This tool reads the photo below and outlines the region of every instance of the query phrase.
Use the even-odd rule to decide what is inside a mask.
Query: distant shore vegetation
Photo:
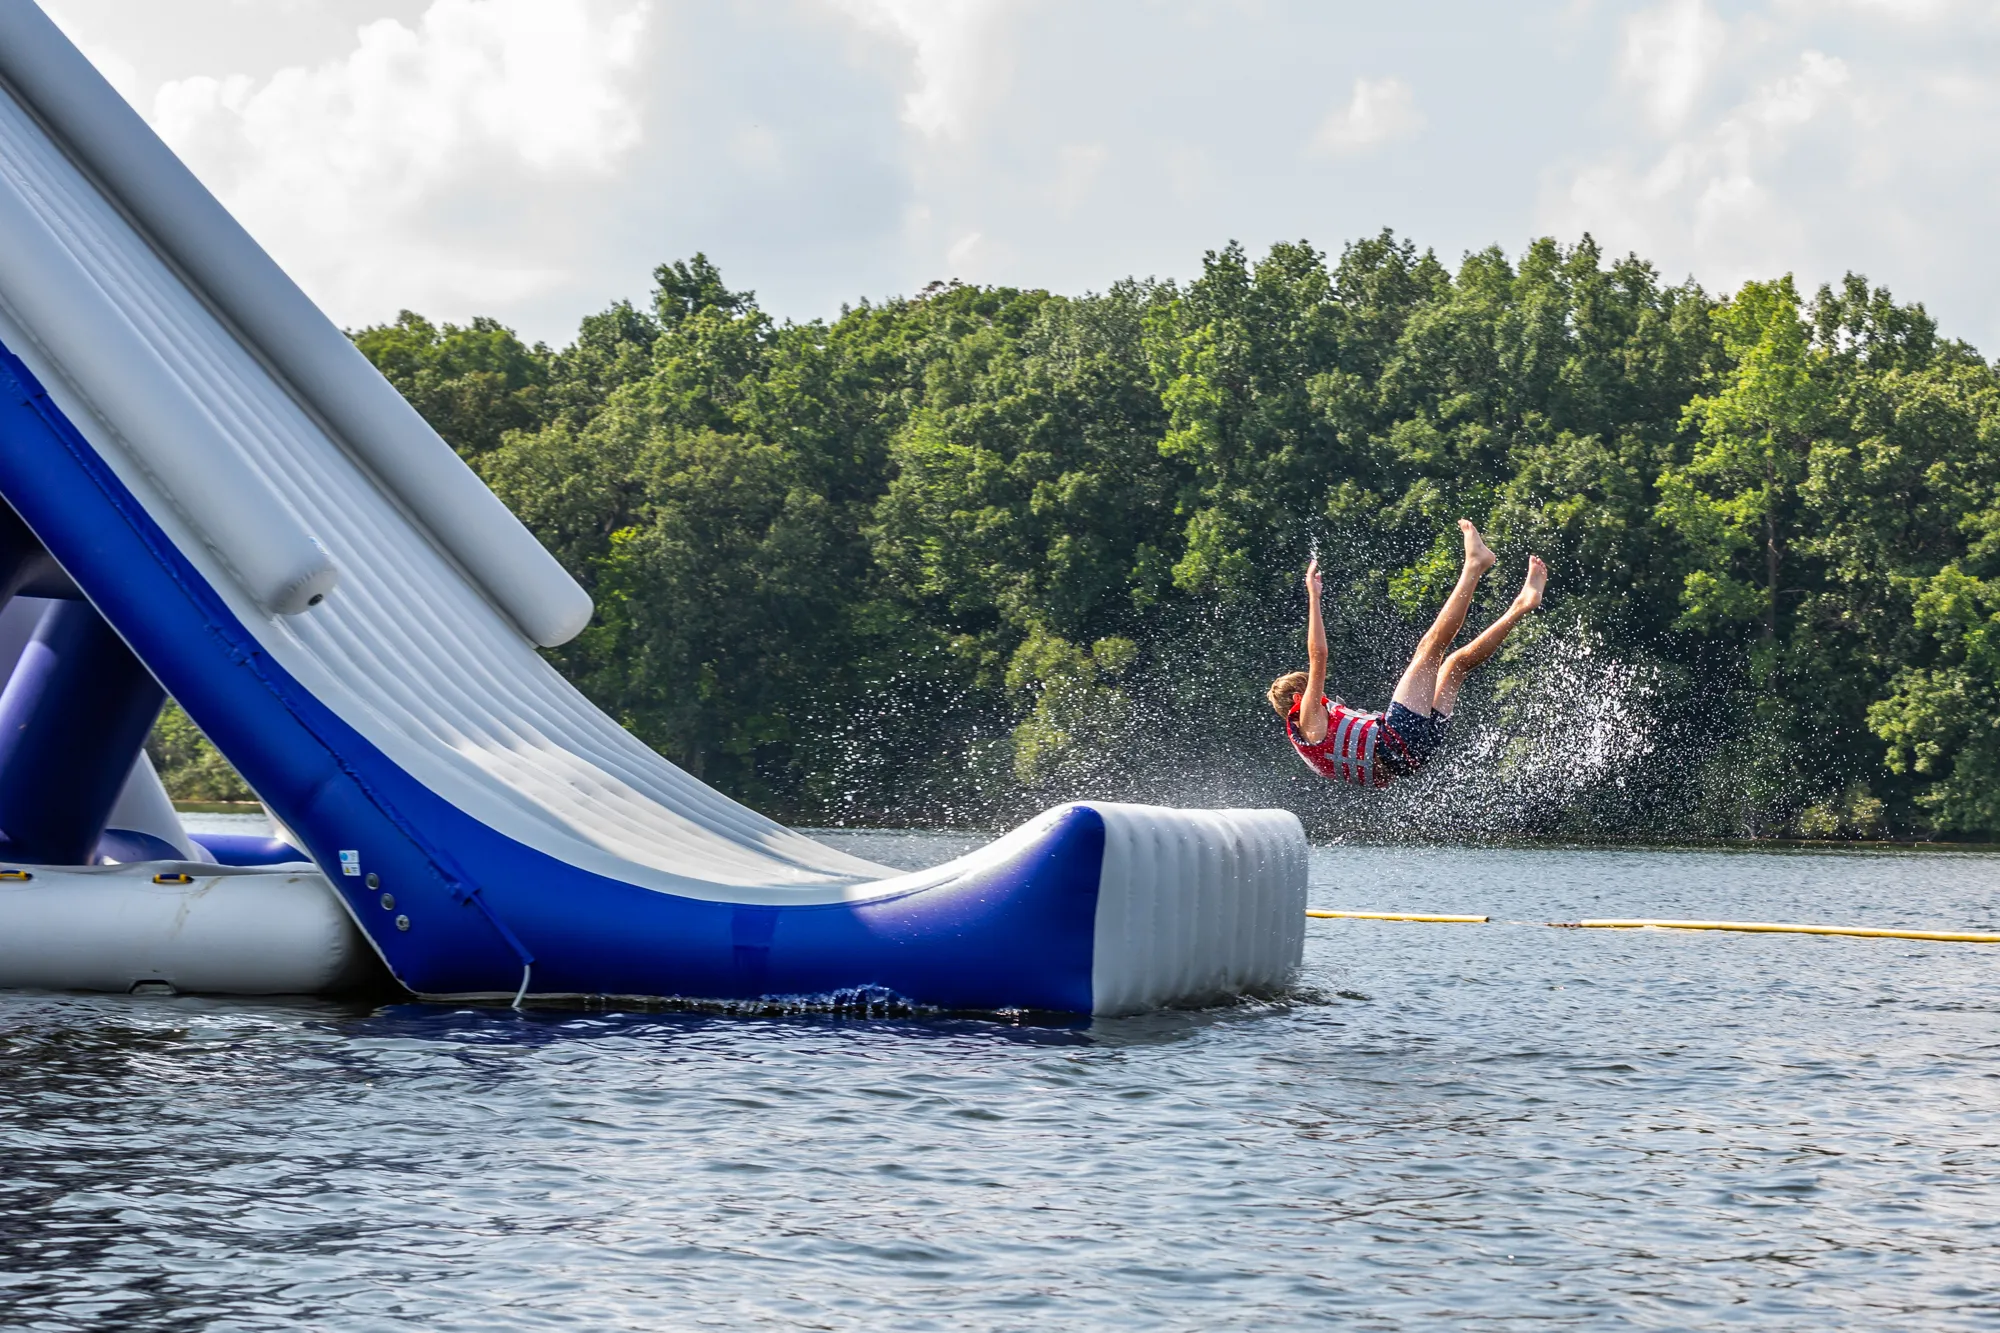
[[[596,597],[596,621],[549,659],[588,696],[674,762],[739,799],[793,822],[990,824],[1069,796],[1291,805],[1321,834],[1640,836],[1988,837],[2000,830],[2000,376],[1976,351],[1859,276],[1809,293],[1782,276],[1718,296],[1582,240],[1468,254],[1455,268],[1387,232],[1328,255],[1304,243],[1210,252],[1191,282],[1126,281],[1085,297],[951,283],[807,323],[777,322],[700,255],[659,267],[651,300],[589,315],[568,347],[528,346],[494,320],[439,325],[414,313],[354,333],[357,344]],[[1312,781],[1285,746],[1260,692],[1279,670],[1302,664],[1298,571],[1312,551],[1328,570],[1337,691],[1376,708],[1457,567],[1459,515],[1479,521],[1504,562],[1475,621],[1510,596],[1530,550],[1552,566],[1550,606],[1460,709],[1465,759],[1376,799]]]

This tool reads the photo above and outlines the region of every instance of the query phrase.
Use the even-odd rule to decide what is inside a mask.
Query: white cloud
[[[1797,192],[1788,187],[1791,155],[1807,128],[1852,129],[1851,73],[1844,61],[1810,50],[1799,56],[1792,71],[1759,87],[1709,125],[1673,142],[1647,165],[1635,165],[1624,152],[1578,172],[1550,211],[1549,221],[1557,234],[1572,236],[1587,229],[1644,255],[1697,257],[1693,266],[1710,282],[1731,285],[1746,277],[1776,275],[1808,258],[1815,219],[1799,208]]]
[[[1000,12],[997,0],[835,0],[836,7],[871,29],[894,37],[911,49],[914,81],[903,102],[903,120],[930,140],[960,139],[967,133],[976,106],[990,84],[996,49],[989,39]]]
[[[954,275],[962,277],[971,269],[978,265],[986,248],[984,234],[978,231],[971,231],[962,236],[950,246],[945,257]]]
[[[1677,0],[1628,20],[1622,74],[1638,88],[1649,118],[1657,129],[1670,130],[1680,125],[1692,110],[1725,41],[1725,26],[1709,12],[1704,0]]]
[[[1414,137],[1425,125],[1425,118],[1417,106],[1411,88],[1399,78],[1387,77],[1379,79],[1357,79],[1347,106],[1332,111],[1319,126],[1308,147],[1312,153],[1333,156],[1361,155],[1395,140]]]
[[[1097,184],[1110,157],[1109,149],[1102,143],[1064,144],[1057,151],[1058,172],[1055,183],[1050,192],[1052,204],[1058,217],[1068,218],[1074,215]]]
[[[731,138],[731,156],[736,165],[752,178],[766,181],[782,178],[785,162],[784,146],[779,136],[770,128],[757,123],[739,129]]]
[[[763,0],[122,0],[41,0],[163,127],[200,173],[339,320],[385,319],[405,305],[453,320],[488,312],[551,341],[571,336],[578,315],[644,292],[652,265],[703,249],[779,315],[810,317],[949,275],[1086,291],[1130,273],[1187,276],[1210,247],[1304,237],[1329,250],[1387,225],[1444,255],[1585,230],[1718,290],[1747,275],[1834,279],[1850,267],[1932,307],[1949,331],[2000,350],[2000,284],[1987,235],[2000,198],[2000,0],[1531,0],[1516,6],[1453,0],[1421,11],[1282,0]],[[1301,158],[1339,160],[1340,170],[1301,170]],[[1424,77],[1395,78],[1421,49]]]
[[[1993,18],[2000,15],[2000,8],[1990,0],[1836,0],[1837,5],[1865,14],[1879,14],[1895,20],[1924,23],[1969,15]],[[1808,13],[1812,6],[1825,6],[1828,0],[1786,0],[1785,8]]]
[[[1609,96],[1596,110],[1601,139],[1575,159],[1546,167],[1537,226],[1569,238],[1588,228],[1614,253],[1633,249],[1674,278],[1692,274],[1712,291],[1727,291],[1745,279],[1794,273],[1807,288],[1859,272],[1905,301],[1923,301],[1947,331],[1992,353],[2000,343],[2000,276],[1988,261],[1990,219],[2000,209],[2000,86],[1990,74],[2000,59],[2000,5],[1982,0],[1768,0],[1734,9],[1723,38],[1706,46],[1696,92],[1678,101],[1635,75],[1629,59],[1638,22],[1626,26],[1626,50],[1604,65]],[[1688,26],[1688,9],[1667,7],[1644,16],[1664,29],[1671,17]]]
[[[1217,188],[1218,169],[1213,154],[1202,144],[1181,141],[1167,144],[1162,153],[1161,168],[1171,194],[1178,203],[1187,204],[1212,196]]]
[[[639,142],[640,120],[624,79],[635,63],[650,0],[554,4],[544,0],[435,0],[412,28],[386,18],[359,29],[353,49],[316,67],[287,67],[265,78],[196,76],[165,82],[153,98],[153,125],[253,232],[334,310],[379,309],[388,291],[402,304],[462,307],[474,296],[487,302],[517,300],[563,279],[546,254],[530,264],[484,242],[504,198],[606,174]]]

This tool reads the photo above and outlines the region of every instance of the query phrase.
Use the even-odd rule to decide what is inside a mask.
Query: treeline
[[[806,324],[776,322],[701,257],[660,267],[652,300],[591,315],[567,348],[528,347],[496,322],[437,326],[414,314],[355,334],[358,343],[591,591],[598,619],[552,660],[592,698],[677,763],[740,799],[790,820],[985,823],[1073,794],[1289,804],[1322,831],[1629,835],[1987,835],[2000,819],[2000,384],[1977,352],[1858,277],[1806,297],[1786,277],[1718,297],[1583,242],[1471,254],[1454,270],[1386,232],[1328,258],[1306,244],[1215,251],[1187,284],[1130,281],[1086,297],[951,284]],[[1457,568],[1457,516],[1478,520],[1503,559],[1480,616],[1510,597],[1530,550],[1552,566],[1550,604],[1464,701],[1451,761],[1378,799],[1338,791],[1305,775],[1260,696],[1271,676],[1302,662],[1298,569],[1317,550],[1335,594],[1335,688],[1377,708]]]

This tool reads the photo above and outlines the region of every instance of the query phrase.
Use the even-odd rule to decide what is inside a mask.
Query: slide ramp
[[[334,884],[348,912],[399,981],[423,996],[654,996],[714,1000],[894,998],[926,1005],[1113,1013],[1282,988],[1303,948],[1304,837],[1285,811],[1182,811],[1104,803],[1064,805],[966,858],[910,875],[874,865],[786,829],[712,790],[649,750],[581,696],[536,651],[575,634],[590,616],[587,596],[264,254],[30,2],[0,0],[0,493],[85,598],[227,756]]]

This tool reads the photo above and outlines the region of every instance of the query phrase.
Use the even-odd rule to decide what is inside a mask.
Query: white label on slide
[[[340,850],[339,855],[343,875],[352,877],[360,875],[358,850]]]

